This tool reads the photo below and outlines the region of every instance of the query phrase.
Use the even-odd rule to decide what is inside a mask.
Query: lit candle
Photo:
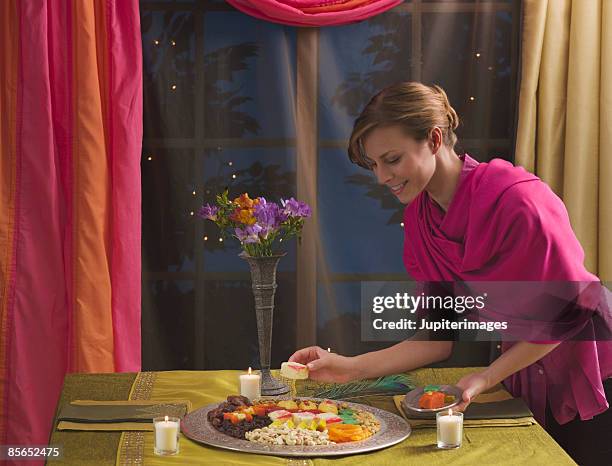
[[[260,386],[261,378],[259,374],[253,374],[250,366],[247,374],[239,375],[240,385],[240,394],[246,397],[252,401],[256,399],[261,397],[261,393]]]
[[[172,455],[178,453],[178,437],[180,420],[175,417],[164,416],[166,417],[158,417],[154,419],[155,439],[155,444],[154,449],[156,454],[161,455]]]
[[[437,444],[438,448],[448,449],[460,447],[462,443],[463,425],[463,413],[459,412],[454,413],[450,408],[447,412],[438,412],[436,416],[437,424]]]

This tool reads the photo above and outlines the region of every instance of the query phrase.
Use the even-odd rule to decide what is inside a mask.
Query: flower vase
[[[242,251],[238,256],[247,261],[251,272],[252,286],[255,302],[260,360],[261,374],[261,396],[279,396],[289,393],[289,387],[272,376],[270,370],[274,301],[275,291],[277,287],[276,280],[276,272],[279,260],[286,254],[264,257],[253,257]]]

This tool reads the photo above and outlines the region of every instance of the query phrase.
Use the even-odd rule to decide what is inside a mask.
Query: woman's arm
[[[297,362],[308,365],[311,379],[328,382],[346,382],[352,380],[377,377],[406,371],[448,358],[452,349],[452,341],[416,341],[406,340],[388,348],[352,357],[347,357],[328,352],[317,346],[307,347],[296,352],[289,358],[289,362]]]
[[[558,346],[560,342],[548,344],[541,344],[526,342],[519,342],[506,351],[487,368],[481,372],[471,374],[458,381],[457,386],[464,390],[463,397],[463,402],[457,408],[461,410],[465,409],[476,396],[499,383],[511,375],[539,360]]]
[[[420,341],[406,340],[388,348],[359,355],[353,358],[353,362],[356,372],[356,378],[371,378],[404,372],[425,366],[448,358],[452,351],[453,342],[449,341]]]

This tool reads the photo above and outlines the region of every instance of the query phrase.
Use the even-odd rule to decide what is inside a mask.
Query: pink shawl
[[[553,281],[599,282],[598,278],[587,271],[583,266],[584,253],[572,230],[564,204],[538,177],[499,158],[487,163],[479,163],[466,155],[459,185],[446,214],[424,191],[405,209],[404,218],[405,230],[404,263],[409,274],[417,281]],[[523,396],[540,423],[544,423],[546,403],[548,402],[557,421],[561,424],[568,422],[579,413],[581,419],[589,419],[609,408],[601,382],[612,375],[612,341],[565,341],[540,361],[507,378],[504,382],[514,396]],[[504,343],[504,351],[512,345]]]

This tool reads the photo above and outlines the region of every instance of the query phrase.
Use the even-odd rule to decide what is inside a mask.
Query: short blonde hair
[[[444,90],[436,85],[430,86],[417,82],[402,82],[390,86],[382,90],[372,98],[355,121],[353,129],[349,142],[348,152],[350,161],[370,170],[371,164],[363,148],[363,138],[376,127],[398,125],[409,135],[419,141],[427,139],[432,129],[437,126],[442,131],[444,144],[452,149],[458,141],[454,131],[459,126],[459,119],[455,111],[451,106]]]

